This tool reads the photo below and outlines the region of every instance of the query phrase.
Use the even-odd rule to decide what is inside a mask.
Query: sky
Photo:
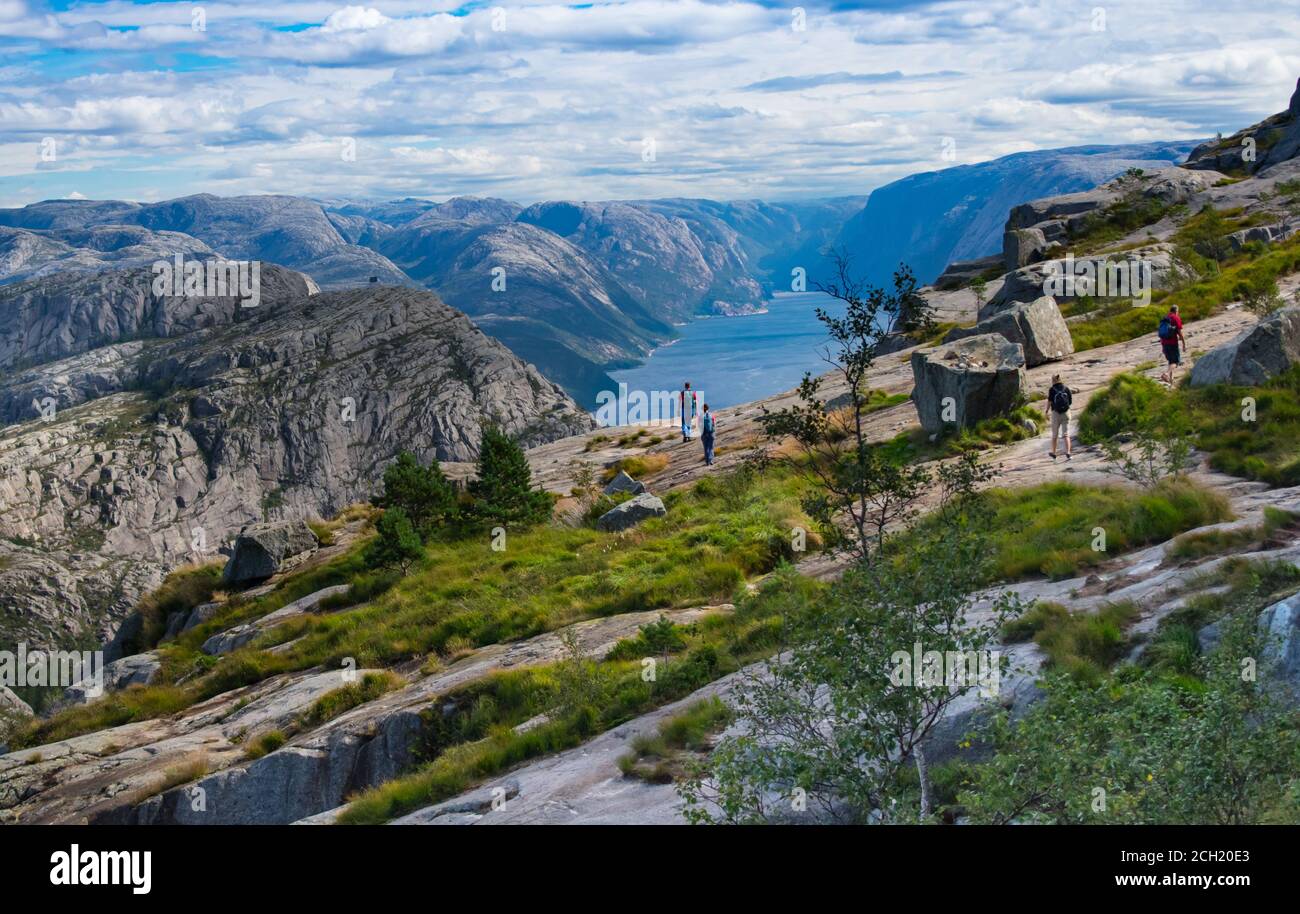
[[[1199,138],[1233,131],[1284,108],[1300,76],[1300,0],[1250,4],[1180,0],[991,0],[921,3],[898,0],[793,4],[659,0],[562,4],[307,0],[183,2],[0,0],[0,207],[67,197],[153,201],[194,193],[288,193],[328,199],[446,198],[467,193],[530,202],[551,199],[623,199],[672,196],[785,200],[860,194],[908,174],[977,162],[1016,152],[1073,145]]]

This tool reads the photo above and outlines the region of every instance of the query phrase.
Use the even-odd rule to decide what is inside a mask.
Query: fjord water
[[[762,398],[797,386],[806,371],[819,374],[829,369],[823,358],[828,341],[824,326],[817,320],[814,309],[820,306],[835,316],[843,315],[844,304],[821,292],[777,293],[765,313],[742,316],[700,318],[680,328],[680,339],[655,350],[640,366],[609,373],[616,382],[628,384],[628,391],[679,390],[683,381],[690,381],[694,389],[702,391],[711,408],[721,408]]]

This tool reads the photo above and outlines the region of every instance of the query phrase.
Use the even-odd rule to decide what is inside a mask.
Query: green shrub
[[[288,736],[282,731],[277,729],[261,734],[248,748],[244,754],[247,759],[254,760],[262,757],[282,747],[287,742]]]
[[[403,508],[394,506],[385,510],[375,526],[378,534],[371,546],[372,560],[376,566],[384,567],[398,566],[405,574],[409,568],[424,553],[420,536]]]
[[[469,492],[472,497],[472,514],[482,524],[508,524],[529,525],[539,523],[549,518],[554,502],[545,491],[533,488],[530,468],[522,448],[493,424],[483,428],[475,479],[469,483]]]
[[[1078,425],[1078,438],[1081,444],[1096,444],[1121,434],[1133,432],[1141,422],[1158,413],[1167,405],[1171,397],[1166,388],[1145,376],[1124,373],[1114,376],[1107,386],[1092,396],[1080,417]]]
[[[1059,604],[1037,603],[1020,616],[1003,625],[1003,636],[1008,642],[1032,640],[1047,654],[1048,664],[1078,677],[1095,680],[1101,673],[1124,654],[1127,640],[1124,631],[1140,614],[1139,607],[1128,601],[1105,605],[1095,613],[1071,613]]]
[[[455,522],[458,514],[458,506],[455,492],[436,460],[425,466],[421,465],[414,455],[408,451],[401,451],[394,463],[386,467],[383,478],[384,492],[376,504],[387,509],[401,509],[420,538],[427,539],[438,529],[447,527]]]

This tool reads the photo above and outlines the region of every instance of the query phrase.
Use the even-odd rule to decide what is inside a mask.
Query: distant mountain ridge
[[[1115,146],[1084,146],[1013,154],[986,162],[913,175],[872,191],[865,207],[844,225],[835,244],[854,255],[854,265],[878,284],[887,281],[901,260],[908,263],[922,283],[934,281],[950,262],[971,260],[1001,252],[1005,216],[1014,205],[1035,199],[1091,189],[1132,168],[1152,170],[1182,163],[1199,141],[1177,141]]]
[[[677,198],[618,201],[551,201],[527,205],[489,197],[458,197],[439,203],[413,198],[389,201],[314,200],[284,195],[225,197],[202,194],[149,204],[120,201],[53,200],[0,211],[0,285],[62,273],[143,267],[179,253],[187,257],[262,260],[300,271],[326,291],[376,284],[430,288],[589,407],[600,390],[615,389],[607,371],[638,362],[694,316],[744,314],[760,308],[773,292],[790,289],[793,274],[803,270],[810,282],[824,277],[826,248],[838,246],[853,254],[856,268],[874,283],[886,282],[900,261],[907,260],[923,282],[933,279],[948,263],[996,252],[1008,208],[1026,200],[1093,187],[1130,168],[1155,168],[1183,160],[1193,142],[1084,147],[1021,153],[988,162],[907,177],[863,196],[785,203]]]

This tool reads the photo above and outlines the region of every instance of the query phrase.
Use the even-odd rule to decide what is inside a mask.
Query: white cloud
[[[1051,0],[877,4],[865,10],[807,3],[807,30],[794,31],[789,8],[739,0],[625,0],[585,5],[513,1],[498,18],[490,5],[461,10],[455,0],[373,0],[352,6],[335,0],[205,1],[206,30],[191,29],[192,1],[80,3],[59,12],[31,0],[0,0],[0,149],[21,151],[4,169],[42,196],[33,148],[46,135],[59,139],[60,169],[95,169],[94,195],[161,196],[205,190],[369,195],[487,193],[527,200],[572,197],[815,195],[858,193],[912,172],[945,167],[940,140],[953,137],[961,164],[1020,150],[1089,143],[1191,138],[1241,126],[1284,107],[1300,71],[1300,37],[1280,24],[1295,20],[1300,0],[1225,13],[1209,0],[1109,0],[1105,31],[1094,31],[1090,4]],[[337,149],[345,136],[358,143],[357,161],[342,162]],[[656,136],[657,159],[642,161],[642,137]]]

